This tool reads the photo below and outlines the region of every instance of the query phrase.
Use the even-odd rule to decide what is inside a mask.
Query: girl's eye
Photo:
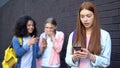
[[[52,27],[46,27],[44,28],[53,29],[53,27]]]
[[[89,18],[93,15],[91,14],[85,15],[88,17]]]
[[[84,15],[80,15],[80,18],[84,18],[85,16]]]
[[[49,27],[44,27],[47,28]]]

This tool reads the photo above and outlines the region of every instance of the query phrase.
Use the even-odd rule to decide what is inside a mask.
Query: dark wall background
[[[11,41],[13,34],[13,29],[15,25],[15,21],[20,17],[24,15],[29,15],[33,17],[37,23],[38,32],[38,36],[42,33],[44,28],[44,24],[45,20],[49,17],[53,17],[57,20],[58,26],[58,30],[60,30],[64,32],[65,34],[65,40],[63,48],[61,54],[61,68],[66,68],[67,66],[65,63],[64,58],[66,53],[66,49],[68,37],[70,33],[71,32],[75,29],[77,16],[77,12],[80,5],[84,0],[10,0],[10,1],[6,3],[3,7],[0,8],[0,51],[0,64],[3,59],[4,51],[8,46],[8,45]],[[110,32],[110,33],[112,40],[112,51],[111,64],[109,68],[119,68],[120,66],[120,46],[120,0],[89,0],[87,1],[91,1],[96,5],[99,15],[101,27],[102,28]],[[0,66],[1,68],[1,64]]]

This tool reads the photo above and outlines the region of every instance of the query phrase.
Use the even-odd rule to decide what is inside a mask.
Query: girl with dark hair
[[[60,68],[60,55],[59,55],[62,49],[63,44],[64,40],[64,33],[61,31],[56,31],[57,25],[56,21],[54,21],[56,20],[52,18],[48,18],[46,21],[45,27],[44,30],[44,34],[43,32],[40,36],[40,41],[39,45],[41,50],[40,53],[41,51],[42,57],[37,61],[38,63],[37,68]]]
[[[16,68],[36,68],[36,58],[39,58],[40,56],[40,51],[38,45],[38,38],[36,37],[37,35],[36,23],[35,22],[30,16],[24,16],[20,18],[19,18],[16,23],[14,34],[13,41],[12,40],[12,45],[16,53],[18,60],[17,65],[16,63]],[[18,40],[18,37],[22,38],[22,44],[21,46]]]
[[[111,48],[111,40],[110,36],[108,32],[102,29],[101,30],[99,25],[97,12],[95,6],[90,2],[83,2],[80,7],[78,13],[78,18],[76,30],[71,33],[69,37],[67,48],[66,58],[65,59],[67,64],[73,68],[104,68],[109,66],[110,64]]]

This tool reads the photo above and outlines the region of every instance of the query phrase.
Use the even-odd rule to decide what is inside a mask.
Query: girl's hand
[[[79,52],[80,55],[79,56],[80,58],[84,58],[92,60],[94,63],[96,60],[95,54],[94,56],[93,54],[89,52],[89,50],[85,48],[81,48],[82,51]]]
[[[42,47],[45,48],[47,47],[47,40],[44,38],[42,38]]]
[[[82,47],[80,53],[79,51],[80,57],[80,58],[84,58],[89,59],[90,57],[90,52],[87,50],[89,49],[83,48]]]
[[[75,51],[74,50],[73,58],[72,58],[74,62],[80,59],[80,58],[84,58],[89,59],[90,57],[90,52],[85,48],[81,48],[81,50]]]
[[[75,50],[72,58],[73,62],[75,62],[80,59],[80,50],[76,51]]]
[[[28,43],[28,46],[30,46],[38,42],[38,37],[34,37],[34,34]]]
[[[52,30],[50,34],[51,40],[53,43],[56,41],[55,36],[55,34]]]

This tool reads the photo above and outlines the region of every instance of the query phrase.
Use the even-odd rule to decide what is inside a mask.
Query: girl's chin
[[[33,31],[29,31],[30,35]]]

